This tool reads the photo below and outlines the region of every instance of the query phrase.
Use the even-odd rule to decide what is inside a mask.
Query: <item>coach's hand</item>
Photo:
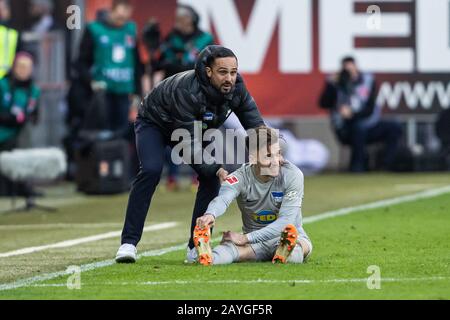
[[[226,231],[228,232],[224,232],[223,235],[222,242],[230,241],[236,245],[241,246],[248,244],[248,239],[246,235],[230,231]]]
[[[215,221],[215,217],[211,214],[206,213],[206,214],[201,217],[197,219],[197,226],[198,226],[203,229],[203,228],[207,227],[211,227],[214,225]]]
[[[229,174],[225,169],[221,168],[217,171],[216,175],[219,179],[221,184],[226,181],[226,177],[227,178]]]

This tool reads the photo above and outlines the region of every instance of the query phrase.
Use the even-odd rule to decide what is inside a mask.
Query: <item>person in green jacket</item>
[[[213,35],[200,29],[199,25],[200,21],[200,15],[190,6],[182,4],[178,4],[175,16],[175,23],[173,28],[161,43],[158,51],[159,55],[158,60],[153,62],[155,71],[163,71],[162,78],[166,79],[178,73],[194,69],[196,61],[200,52],[208,46],[215,43]]]
[[[40,90],[34,83],[32,79],[32,75],[34,64],[32,56],[24,52],[19,52],[16,57],[12,70],[6,76],[0,80],[0,151],[11,150],[17,147],[17,139],[21,130],[28,121],[36,122],[38,114],[38,103],[40,95]]]
[[[101,90],[106,91],[107,119],[106,118],[108,129],[115,132],[119,136],[123,136],[128,132],[129,124],[129,116],[132,97],[137,102],[141,93],[141,80],[143,73],[143,67],[139,57],[136,24],[130,20],[134,8],[128,0],[113,0],[111,11],[105,19],[93,21],[87,25],[83,38],[80,45],[79,56],[75,66],[79,74],[79,80],[95,92]]]
[[[4,78],[0,79],[0,152],[10,151],[17,148],[18,138],[21,131],[28,122],[37,122],[38,118],[40,90],[33,82],[32,76],[34,64],[32,56],[25,52],[19,52],[16,56],[12,69]],[[37,194],[30,186],[25,183],[17,183],[14,185],[9,179],[4,176],[0,175],[0,195],[11,195],[12,193],[26,197]]]

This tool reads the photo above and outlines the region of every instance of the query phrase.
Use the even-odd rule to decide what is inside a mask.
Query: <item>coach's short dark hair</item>
[[[206,62],[206,66],[211,68],[214,63],[216,59],[221,58],[234,57],[238,61],[237,57],[232,50],[222,46],[210,46],[207,48],[211,50],[207,57]]]

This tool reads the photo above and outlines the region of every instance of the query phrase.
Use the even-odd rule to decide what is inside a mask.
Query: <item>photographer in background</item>
[[[351,147],[352,151],[350,167],[350,172],[362,172],[367,171],[366,161],[366,145],[381,142],[385,145],[383,164],[383,169],[388,170],[392,168],[402,131],[398,123],[381,119],[381,109],[376,102],[376,85],[374,77],[372,74],[360,72],[353,57],[345,57],[342,61],[342,69],[340,73],[329,78],[320,97],[319,105],[325,109],[329,109],[331,114],[331,121],[339,141],[343,144]]]
[[[0,80],[0,152],[6,151],[10,151],[17,148],[17,141],[21,131],[29,121],[36,123],[38,119],[38,103],[40,95],[40,90],[33,82],[32,77],[34,62],[30,54],[23,52],[18,52],[11,71],[5,77]],[[12,191],[12,182],[5,177],[0,176],[0,195],[9,195]],[[17,183],[16,190],[19,195],[27,196],[35,192],[25,184]]]
[[[34,83],[32,79],[32,75],[34,64],[32,56],[25,52],[19,52],[16,57],[12,70],[4,78],[0,80],[0,151],[11,150],[17,147],[17,138],[20,131],[29,120],[37,123],[38,108],[37,106],[40,95],[40,90]]]

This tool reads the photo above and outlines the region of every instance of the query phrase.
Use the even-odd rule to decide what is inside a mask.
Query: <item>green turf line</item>
[[[136,265],[113,265],[81,274],[82,290],[68,290],[64,285],[68,277],[62,277],[38,284],[49,287],[35,286],[0,292],[0,299],[450,299],[450,245],[448,239],[450,232],[450,194],[432,198],[368,210],[349,215],[321,221],[305,226],[314,244],[314,252],[309,262],[303,265],[273,265],[269,263],[247,263],[207,268],[183,264],[184,250],[178,250],[159,256],[143,257]],[[370,266],[379,266],[382,280],[380,290],[369,290],[363,279],[369,277],[367,271]]]

